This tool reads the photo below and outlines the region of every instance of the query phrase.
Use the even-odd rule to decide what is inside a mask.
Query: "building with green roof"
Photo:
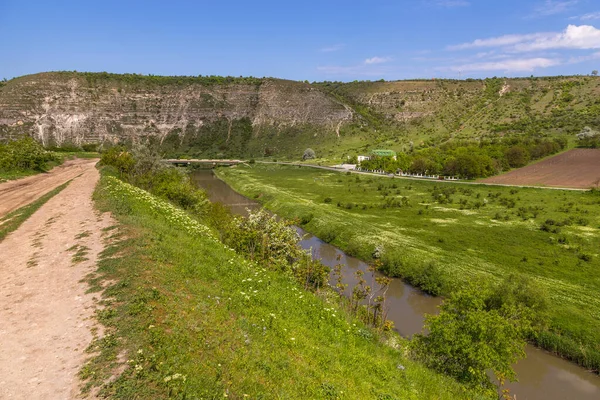
[[[395,161],[397,157],[397,153],[396,152],[392,150],[387,150],[379,149],[377,150],[373,150],[371,153],[372,156],[379,157],[392,157]]]

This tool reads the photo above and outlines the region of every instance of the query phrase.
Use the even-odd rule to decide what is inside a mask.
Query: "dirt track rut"
[[[74,178],[97,163],[98,159],[77,159],[70,160],[48,172],[17,180],[5,182],[0,184],[0,217],[8,213],[34,201],[58,186]]]
[[[95,301],[92,295],[86,294],[87,284],[82,281],[89,273],[94,271],[98,256],[103,248],[102,229],[114,223],[108,214],[100,215],[94,210],[91,195],[100,176],[91,160],[73,163],[51,181],[31,179],[26,185],[19,186],[18,182],[11,182],[16,189],[9,195],[17,199],[20,189],[29,196],[40,195],[79,174],[65,189],[46,203],[16,230],[0,242],[0,293],[0,399],[80,399],[80,384],[77,374],[86,359],[85,350],[93,339]],[[72,259],[78,250],[80,254],[79,261]]]

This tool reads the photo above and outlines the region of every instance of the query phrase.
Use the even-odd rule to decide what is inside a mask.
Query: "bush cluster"
[[[162,163],[160,155],[146,148],[138,148],[131,151],[119,146],[115,146],[104,152],[101,157],[101,164],[115,168],[122,179],[153,194],[170,201],[174,204],[186,210],[194,212],[198,215],[205,214],[208,204],[206,194],[192,183],[186,173],[172,166]]]
[[[558,152],[566,147],[566,140],[560,139],[530,139],[526,140],[518,139],[512,139],[492,142],[483,142],[477,145],[468,143],[450,142],[439,147],[431,147],[408,153],[398,153],[396,161],[390,157],[375,157],[360,164],[362,168],[370,170],[382,170],[389,173],[401,171],[419,174],[458,176],[465,178],[475,178],[491,176],[508,169],[521,167],[533,160],[539,159]]]
[[[30,137],[25,137],[4,144],[0,143],[0,171],[5,172],[30,171],[45,171],[48,167],[48,163],[52,161],[58,161],[58,157],[54,153],[47,151],[36,141]]]
[[[250,212],[248,217],[237,216],[231,219],[224,232],[224,242],[240,253],[248,255],[250,259],[268,268],[290,273],[307,289],[316,290],[326,285],[331,270],[318,260],[313,260],[310,253],[303,250],[299,245],[300,237],[289,221],[281,220],[261,209],[255,212]]]

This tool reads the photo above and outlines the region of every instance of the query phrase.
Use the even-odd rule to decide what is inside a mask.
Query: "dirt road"
[[[77,176],[97,163],[98,159],[77,159],[70,160],[48,172],[17,180],[5,182],[0,184],[0,217],[12,211],[30,203],[60,185]]]
[[[87,284],[81,281],[94,270],[98,255],[103,248],[102,229],[114,223],[109,215],[100,215],[94,210],[91,197],[99,176],[92,160],[78,160],[69,163],[72,167],[48,177],[27,179],[28,184],[20,185],[22,181],[10,182],[14,190],[1,192],[0,197],[13,199],[10,207],[18,207],[20,196],[34,197],[79,174],[65,189],[46,203],[16,230],[7,236],[0,245],[0,399],[79,399],[80,383],[76,375],[86,359],[85,350],[93,339],[95,301],[92,295],[86,294]],[[0,200],[0,204],[5,207],[4,200]]]

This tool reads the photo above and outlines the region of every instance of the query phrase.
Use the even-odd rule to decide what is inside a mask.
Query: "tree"
[[[411,342],[411,346],[416,356],[432,368],[452,376],[460,381],[475,387],[482,387],[490,392],[495,390],[486,372],[491,370],[500,381],[517,379],[512,367],[514,363],[525,356],[525,336],[531,327],[531,313],[522,311],[528,308],[520,304],[505,303],[492,307],[487,304],[491,291],[487,289],[482,289],[482,285],[472,283],[454,293],[443,303],[438,316],[427,316],[424,329],[430,333],[426,334],[417,334]]]
[[[303,156],[302,157],[303,160],[312,159],[314,159],[316,156],[315,152],[311,148],[307,148],[304,152]]]
[[[530,156],[528,151],[524,147],[520,146],[513,146],[506,151],[506,158],[510,167],[514,168],[518,168],[524,166],[529,162]]]
[[[597,76],[598,74],[598,70],[593,70],[591,74],[593,75],[591,76]]]

